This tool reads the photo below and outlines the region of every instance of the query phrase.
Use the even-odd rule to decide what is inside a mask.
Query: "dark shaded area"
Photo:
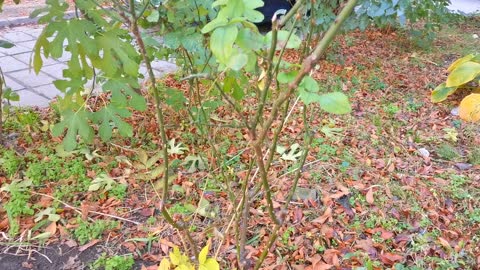
[[[267,26],[271,25],[271,20],[275,12],[280,9],[286,9],[287,11],[291,9],[291,8],[295,2],[295,0],[265,0],[264,2],[264,6],[257,9],[264,15],[264,19],[262,22],[258,23],[258,25]]]

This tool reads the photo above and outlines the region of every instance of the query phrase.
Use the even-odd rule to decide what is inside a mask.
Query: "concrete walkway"
[[[43,30],[42,26],[34,25],[29,26],[24,26],[0,29],[0,39],[8,40],[16,45],[10,49],[0,48],[0,67],[3,72],[7,86],[17,93],[20,97],[20,101],[16,102],[12,102],[12,105],[19,106],[31,106],[46,107],[51,100],[62,93],[55,88],[52,81],[63,78],[63,70],[67,67],[66,62],[69,57],[65,54],[61,59],[44,59],[44,65],[38,75],[34,73],[33,68],[31,68],[30,61],[33,56],[32,52],[37,38]],[[166,73],[173,72],[176,68],[175,64],[164,61],[155,61],[152,65],[158,77]],[[146,69],[141,67],[139,72],[146,73]]]

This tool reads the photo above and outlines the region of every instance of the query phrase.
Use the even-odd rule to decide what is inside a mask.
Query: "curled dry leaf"
[[[311,221],[314,223],[317,223],[322,224],[326,222],[332,215],[332,211],[331,207],[327,207],[323,215]]]
[[[367,193],[366,196],[366,200],[369,204],[373,204],[374,203],[373,188],[370,188]]]

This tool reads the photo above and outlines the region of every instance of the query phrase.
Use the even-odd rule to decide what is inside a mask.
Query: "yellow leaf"
[[[459,108],[459,115],[463,120],[472,122],[476,122],[480,120],[480,94],[470,94],[461,101]]]
[[[449,72],[450,72],[455,69],[460,65],[471,60],[473,57],[474,59],[474,54],[470,54],[458,59],[451,64],[447,70]]]
[[[212,258],[208,258],[205,262],[204,264],[200,264],[199,270],[218,270],[220,269],[219,264],[216,260]]]
[[[168,259],[164,258],[164,260],[163,258],[158,268],[158,270],[170,270],[170,263]]]
[[[470,62],[465,62],[457,66],[450,74],[447,78],[446,85],[446,87],[450,87],[459,86],[469,82],[473,80],[479,75],[480,75],[480,63]]]
[[[201,251],[198,256],[198,258],[200,265],[204,264],[206,262],[209,248],[209,244],[207,244]]]
[[[182,255],[178,247],[174,247],[173,252],[170,252],[169,255],[171,262],[174,265],[180,265],[182,262]]]

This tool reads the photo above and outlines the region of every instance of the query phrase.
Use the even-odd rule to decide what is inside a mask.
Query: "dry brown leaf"
[[[91,247],[95,245],[99,242],[101,241],[99,239],[95,239],[86,244],[79,247],[79,251],[82,252]]]
[[[397,254],[389,253],[383,253],[385,254],[380,254],[380,259],[384,264],[388,265],[392,265],[397,262],[401,261],[403,258],[403,256]]]
[[[313,220],[312,219],[312,223],[317,223],[321,224],[325,223],[327,219],[329,219],[332,215],[332,211],[331,207],[327,207],[325,211],[322,216],[319,217]]]
[[[57,230],[57,224],[56,222],[52,222],[52,223],[48,225],[45,229],[45,232],[50,232],[50,236],[56,235],[55,234]]]
[[[440,243],[443,247],[447,249],[451,249],[451,246],[447,240],[441,237],[438,237],[438,239]]]
[[[367,193],[366,196],[366,200],[369,204],[373,204],[374,203],[373,188],[370,188]]]

